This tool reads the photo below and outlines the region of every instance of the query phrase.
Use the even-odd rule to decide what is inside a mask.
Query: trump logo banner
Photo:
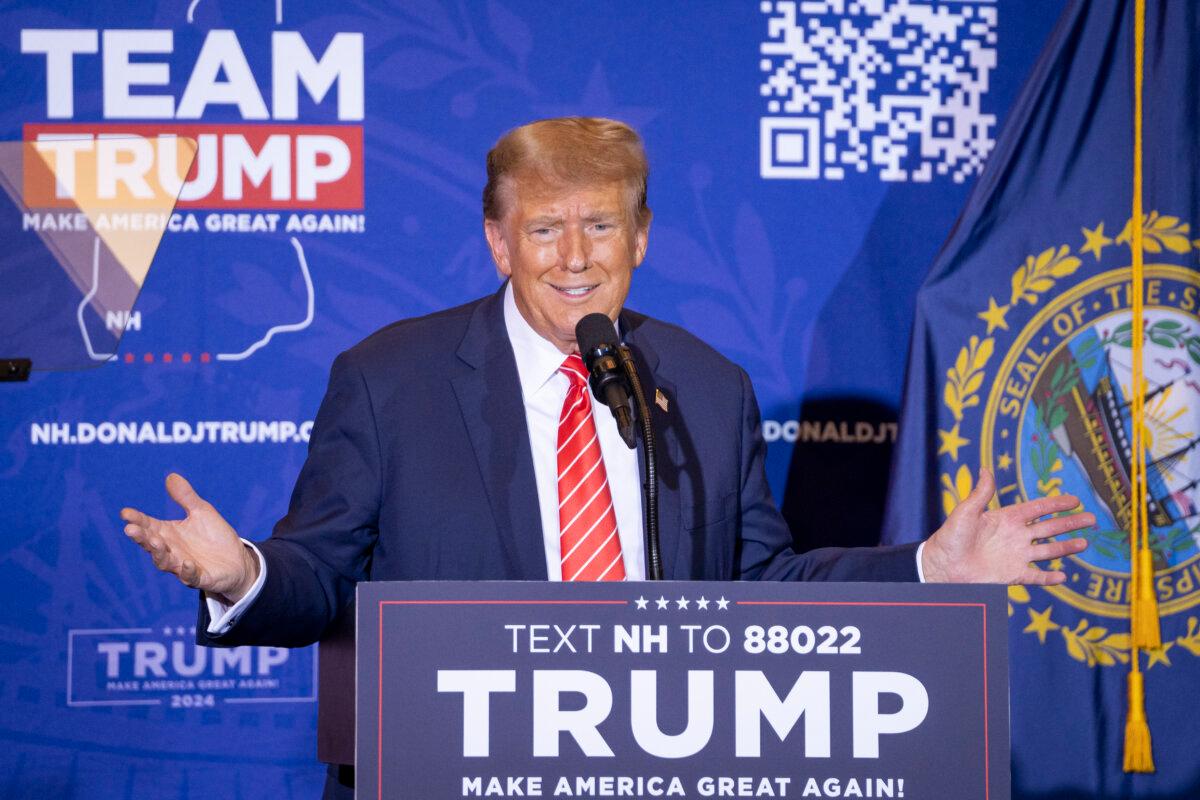
[[[358,595],[357,798],[576,797],[1008,798],[1007,660],[1001,588],[863,584],[587,583],[362,583]]]
[[[648,197],[655,216],[644,265],[634,273],[628,307],[695,333],[747,370],[762,413],[768,479],[801,548],[877,543],[916,289],[970,189],[997,151],[999,131],[1065,0],[935,0],[547,3],[542,0],[399,0],[341,3],[318,0],[5,0],[0,10],[0,355],[32,361],[30,380],[0,384],[0,601],[7,613],[0,634],[0,798],[307,800],[320,795],[327,771],[318,759],[312,652],[260,649],[221,655],[192,647],[196,593],[164,576],[122,535],[119,510],[132,504],[160,518],[178,515],[162,478],[179,471],[250,541],[266,538],[287,507],[334,357],[384,325],[460,305],[495,291],[500,282],[484,237],[480,205],[487,152],[504,130],[558,114],[604,116],[628,122],[642,134],[652,169]],[[1085,222],[1115,238],[1121,220],[1092,213]]]

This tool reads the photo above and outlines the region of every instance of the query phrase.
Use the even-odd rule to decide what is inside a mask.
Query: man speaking
[[[337,357],[287,513],[266,541],[251,546],[178,474],[167,477],[168,492],[188,512],[183,520],[161,521],[130,508],[122,510],[126,534],[150,553],[156,566],[203,592],[202,644],[304,646],[321,638],[352,600],[356,583],[365,580],[642,580],[646,575],[638,454],[624,444],[611,414],[595,407],[575,340],[576,324],[589,313],[603,313],[633,353],[657,430],[662,561],[666,579],[951,581],[1058,584],[1065,576],[1029,565],[1082,551],[1084,539],[1039,542],[1094,524],[1089,513],[1037,519],[1076,507],[1075,497],[1046,498],[988,512],[994,481],[983,472],[975,490],[922,546],[824,550],[798,554],[768,488],[758,409],[747,373],[683,330],[624,309],[633,271],[644,259],[652,217],[646,201],[647,164],[638,134],[622,123],[596,118],[561,118],[530,123],[507,133],[489,153],[483,201],[484,230],[496,266],[508,279],[496,294],[425,318],[400,320]]]

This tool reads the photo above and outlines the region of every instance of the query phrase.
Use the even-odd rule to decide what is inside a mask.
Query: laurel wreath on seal
[[[961,435],[965,412],[979,405],[988,365],[995,350],[994,328],[1008,325],[994,322],[1020,303],[1036,307],[1060,280],[1074,274],[1083,264],[1079,254],[1067,243],[1030,255],[1012,272],[1008,304],[1001,305],[989,296],[988,310],[977,315],[988,324],[985,336],[971,336],[947,372],[941,399],[955,421],[951,429],[937,431],[941,442],[937,455],[948,454],[953,462],[960,460],[958,450],[972,442]],[[1043,645],[1049,632],[1057,632],[1069,657],[1090,667],[1129,664],[1131,648],[1128,632],[1115,632],[1084,617],[1073,626],[1061,625],[1051,619],[1053,604],[1035,612],[1030,591],[1024,586],[1010,586],[1008,592],[1008,615],[1014,617],[1016,605],[1024,605],[1031,621],[1022,632],[1036,636]],[[1200,239],[1191,240],[1189,224],[1176,217],[1152,211],[1144,218],[1144,250],[1148,253],[1200,251]],[[1183,349],[1195,364],[1200,365],[1200,337],[1175,321],[1165,320],[1148,327],[1146,334],[1155,344]],[[1054,475],[1062,469],[1062,462],[1050,437],[1038,436],[1043,449],[1030,454],[1042,496],[1059,494],[1062,481]],[[940,475],[942,508],[946,517],[973,490],[973,479],[969,466],[964,463]],[[1177,647],[1200,658],[1200,619],[1194,616],[1187,619],[1186,631],[1156,651],[1145,651],[1148,669],[1158,663],[1170,667],[1170,651]],[[1103,236],[1103,225],[1086,232],[1103,237],[1101,248],[1110,244],[1131,245],[1132,217],[1114,240]],[[1132,347],[1131,325],[1116,328],[1102,344]],[[1051,385],[1069,386],[1072,375],[1052,376]],[[1040,425],[1049,425],[1053,420],[1039,420]]]

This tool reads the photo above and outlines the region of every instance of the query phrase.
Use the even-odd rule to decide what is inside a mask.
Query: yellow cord
[[[1143,407],[1144,394],[1140,385],[1143,372],[1144,334],[1143,285],[1144,281],[1143,244],[1142,173],[1142,118],[1143,60],[1142,15],[1144,11],[1144,0],[1137,0],[1135,5],[1134,60],[1134,131],[1132,215],[1131,220],[1131,289],[1132,341],[1131,400],[1132,444],[1130,475],[1132,496],[1132,512],[1130,521],[1131,567],[1131,578],[1135,578],[1137,571],[1137,554],[1141,544],[1141,516],[1144,461],[1142,457]]]
[[[1134,34],[1134,136],[1131,241],[1132,262],[1131,271],[1132,340],[1131,417],[1132,428],[1131,487],[1132,512],[1130,522],[1130,605],[1132,637],[1135,647],[1152,649],[1161,647],[1160,629],[1154,583],[1154,572],[1150,548],[1146,465],[1148,448],[1145,421],[1144,332],[1144,240],[1143,185],[1143,120],[1145,0],[1136,0]]]
[[[1145,711],[1144,676],[1140,669],[1140,649],[1161,647],[1156,595],[1154,594],[1153,567],[1149,545],[1146,463],[1144,353],[1144,220],[1142,200],[1143,178],[1143,107],[1145,16],[1145,0],[1134,0],[1134,121],[1133,186],[1131,229],[1131,285],[1132,344],[1131,407],[1132,443],[1130,478],[1131,484],[1130,549],[1131,670],[1127,682],[1127,707],[1123,769],[1127,772],[1154,772],[1150,734]]]

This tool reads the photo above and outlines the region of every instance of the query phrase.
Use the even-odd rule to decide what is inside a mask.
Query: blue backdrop
[[[0,794],[6,798],[109,797],[301,798],[316,795],[323,773],[314,760],[313,652],[260,650],[218,659],[190,645],[196,597],[165,577],[121,533],[117,510],[133,502],[153,514],[175,514],[161,484],[167,471],[180,470],[249,538],[264,538],[285,507],[332,357],[381,325],[476,298],[499,285],[482,238],[479,204],[485,153],[502,131],[534,118],[566,114],[616,116],[642,131],[652,167],[649,201],[655,215],[647,260],[634,279],[630,307],[688,327],[749,370],[764,412],[771,479],[802,544],[876,542],[917,286],[951,227],[1062,5],[1058,0],[660,3],[413,0],[401,3],[189,0],[34,3],[0,3],[0,140],[68,133],[179,133],[200,139],[199,170],[215,168],[211,188],[199,181],[171,224],[112,363],[0,387],[0,703]],[[241,177],[269,134],[286,149],[257,180]],[[326,153],[302,164],[302,136],[317,136]],[[16,217],[28,236],[46,220]]]

